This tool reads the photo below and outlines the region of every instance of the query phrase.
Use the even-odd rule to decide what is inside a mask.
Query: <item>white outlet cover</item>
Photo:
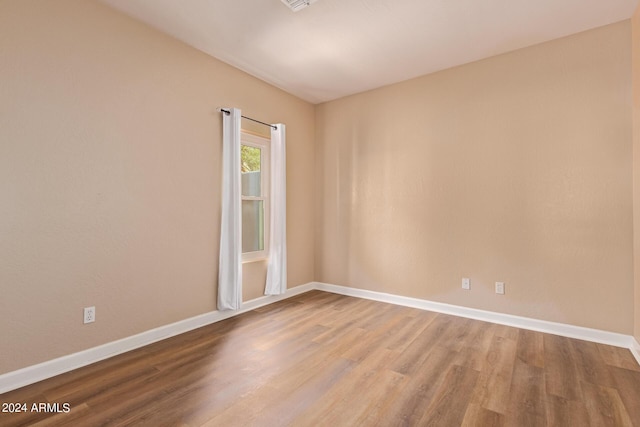
[[[505,294],[505,287],[504,282],[495,282],[495,290],[496,294]]]
[[[93,307],[88,307],[84,308],[84,322],[85,324],[95,322],[95,306],[91,306]]]
[[[463,278],[462,281],[462,289],[469,290],[470,288],[470,279],[468,278]]]

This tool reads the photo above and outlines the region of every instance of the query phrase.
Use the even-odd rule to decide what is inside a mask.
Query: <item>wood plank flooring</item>
[[[0,396],[0,402],[25,403],[30,410],[25,413],[0,413],[0,426],[386,426],[640,426],[640,368],[628,350],[494,324],[317,291],[313,291],[244,314]],[[70,413],[30,412],[32,403],[70,404]]]

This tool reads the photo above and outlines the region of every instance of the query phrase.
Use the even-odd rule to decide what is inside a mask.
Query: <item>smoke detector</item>
[[[318,0],[281,0],[284,4],[288,6],[292,11],[296,12],[300,10],[305,8],[316,1]]]

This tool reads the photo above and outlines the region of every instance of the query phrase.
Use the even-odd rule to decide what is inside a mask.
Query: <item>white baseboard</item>
[[[632,336],[628,335],[559,323],[476,309],[402,296],[317,282],[314,282],[315,288],[319,290],[399,305],[447,314],[536,331],[605,344],[619,347],[628,348],[633,352],[632,342],[637,344]],[[640,364],[640,351],[636,350],[635,356]]]
[[[315,289],[315,283],[308,283],[287,290],[285,294],[277,296],[264,296],[244,303],[242,309],[235,311],[214,311],[180,321],[82,351],[0,375],[0,394],[91,364],[183,333],[250,311],[259,307]]]
[[[296,295],[316,289],[329,292],[431,311],[500,324],[594,342],[620,347],[628,348],[640,365],[640,345],[632,336],[611,332],[511,315],[384,293],[317,282],[311,282],[289,289],[285,294],[278,296],[265,296],[244,303],[242,309],[237,311],[214,311],[150,330],[139,334],[25,368],[0,375],[0,394],[118,355],[170,337],[190,331]]]
[[[631,351],[635,358],[639,365],[640,363],[640,343],[633,337],[631,338],[632,342],[630,348]]]

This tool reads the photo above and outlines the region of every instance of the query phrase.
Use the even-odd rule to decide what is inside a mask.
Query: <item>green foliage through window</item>
[[[254,147],[245,145],[241,145],[241,171],[244,172],[260,171],[261,149]]]

